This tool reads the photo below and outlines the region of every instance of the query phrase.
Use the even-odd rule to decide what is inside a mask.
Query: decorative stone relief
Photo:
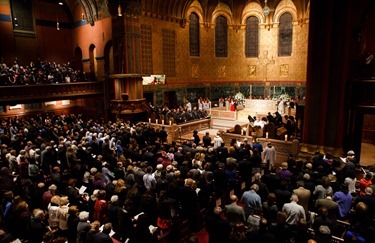
[[[283,64],[281,65],[280,66],[280,77],[288,77],[289,75],[289,65],[287,64]]]
[[[193,64],[192,69],[192,77],[194,78],[198,78],[199,77],[198,70],[199,72],[199,68],[197,64]]]
[[[252,77],[255,77],[256,75],[256,65],[248,65],[248,75]]]
[[[226,77],[226,66],[222,65],[218,66],[218,77]]]

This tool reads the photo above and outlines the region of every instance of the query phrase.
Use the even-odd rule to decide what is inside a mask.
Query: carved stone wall
[[[175,77],[166,76],[166,80],[167,84],[214,82],[240,81],[262,81],[266,80],[272,82],[280,82],[285,81],[292,82],[304,82],[306,78],[307,52],[308,24],[298,25],[293,25],[293,40],[292,55],[288,57],[278,57],[278,26],[260,26],[259,32],[260,38],[260,53],[267,51],[267,58],[273,61],[266,65],[262,65],[258,58],[245,58],[245,28],[228,28],[228,58],[215,58],[214,42],[215,30],[214,26],[200,28],[200,57],[189,57],[189,33],[188,22],[184,29],[179,24],[141,16],[140,23],[152,26],[152,52],[153,70],[154,74],[163,74],[163,42],[162,44],[163,29],[174,30],[176,34],[176,51],[175,55],[176,65],[176,73]]]

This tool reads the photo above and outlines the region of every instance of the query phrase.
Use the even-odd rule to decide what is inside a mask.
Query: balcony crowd
[[[17,59],[11,64],[6,64],[2,59],[0,62],[0,86],[13,85],[27,85],[44,84],[63,83],[67,83],[81,81],[88,81],[85,73],[80,70],[75,69],[70,63],[59,64],[45,60],[41,60],[39,59],[34,62],[30,62],[29,64],[25,64],[19,63]]]

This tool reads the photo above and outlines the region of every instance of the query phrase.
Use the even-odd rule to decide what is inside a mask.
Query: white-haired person
[[[89,219],[89,212],[83,211],[79,213],[79,222],[77,226],[77,243],[82,243],[86,242],[86,236],[87,234],[90,230],[91,229]]]
[[[29,229],[31,233],[29,239],[31,243],[39,243],[43,241],[43,237],[46,232],[51,231],[45,223],[45,220],[46,216],[43,210],[39,209],[34,209],[33,212],[33,219],[30,223]]]

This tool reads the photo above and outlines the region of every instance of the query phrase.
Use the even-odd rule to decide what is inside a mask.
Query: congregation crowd
[[[0,86],[11,85],[29,85],[42,84],[63,83],[67,83],[81,81],[88,81],[85,73],[80,70],[76,70],[70,63],[59,64],[55,62],[50,62],[46,60],[41,60],[39,59],[34,62],[30,62],[28,65],[24,65],[18,62],[18,60],[14,60],[13,64],[8,65],[2,60],[0,60]]]
[[[357,179],[356,160],[353,151],[348,151],[344,168],[338,169],[340,161],[318,153],[305,161],[297,160],[291,155],[278,169],[265,154],[276,156],[271,143],[265,146],[257,141],[253,142],[246,139],[225,144],[219,133],[212,138],[209,133],[201,137],[196,130],[192,139],[181,144],[165,141],[165,130],[151,127],[148,123],[133,124],[127,121],[106,122],[72,114],[66,115],[40,114],[35,117],[25,118],[15,117],[2,120],[0,130],[1,157],[0,184],[1,213],[0,222],[0,242],[10,242],[16,238],[24,242],[156,242],[164,239],[168,242],[179,242],[181,236],[176,227],[176,219],[187,220],[190,232],[199,232],[204,227],[208,234],[210,242],[306,242],[313,239],[317,242],[329,242],[339,229],[338,220],[346,221],[351,225],[343,236],[349,242],[374,242],[374,223],[375,201],[372,172],[367,172],[363,179]],[[189,242],[199,242],[197,238],[191,237]],[[208,212],[203,217],[202,208]],[[314,237],[308,227],[315,232]]]
[[[202,106],[202,104],[201,104],[198,109],[196,106],[192,107],[191,103],[187,102],[184,108],[181,106],[175,109],[171,109],[166,105],[165,105],[161,108],[156,108],[152,107],[153,109],[153,115],[152,115],[154,119],[158,119],[161,123],[162,121],[166,124],[169,124],[170,120],[173,123],[179,124],[196,120],[207,118],[209,114],[209,110],[206,106]]]

